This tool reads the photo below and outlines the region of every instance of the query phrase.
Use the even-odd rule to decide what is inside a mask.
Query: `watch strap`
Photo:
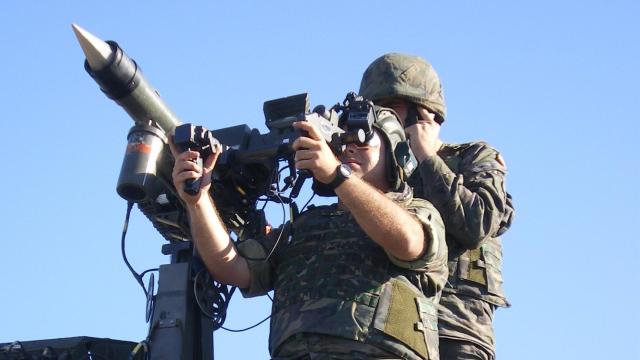
[[[341,164],[337,166],[336,171],[336,175],[333,180],[329,183],[328,182],[327,187],[332,190],[333,190],[343,183],[348,177],[349,176],[345,176],[341,170],[341,167],[345,164]]]

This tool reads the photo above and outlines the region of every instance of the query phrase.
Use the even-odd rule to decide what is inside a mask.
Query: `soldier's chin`
[[[359,164],[354,166],[351,166],[352,172],[353,175],[359,178],[363,178],[365,175],[364,171]]]

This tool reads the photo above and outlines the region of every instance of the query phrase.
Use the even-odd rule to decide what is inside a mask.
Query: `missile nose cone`
[[[111,46],[105,42],[81,27],[75,24],[72,24],[72,28],[84,53],[88,63],[92,70],[97,71],[101,69],[108,64],[108,60],[112,52]]]

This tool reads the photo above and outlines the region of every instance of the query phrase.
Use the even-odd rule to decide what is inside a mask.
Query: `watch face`
[[[349,177],[352,173],[352,170],[349,165],[345,164],[342,164],[339,169],[340,169],[341,174],[345,177]]]

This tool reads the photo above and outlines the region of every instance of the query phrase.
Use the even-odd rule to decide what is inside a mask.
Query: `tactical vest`
[[[447,231],[446,236],[448,248],[448,260],[449,278],[442,293],[456,293],[478,298],[501,307],[510,307],[503,290],[502,263],[502,245],[499,236],[488,238],[479,248],[468,250],[458,245],[452,235]],[[463,173],[460,165],[464,152],[472,146],[477,145],[477,141],[458,145],[450,144],[444,144],[438,154],[452,172],[458,174]],[[416,197],[424,198],[423,185],[417,170],[412,177],[410,183],[414,188],[414,193]],[[447,222],[445,218],[445,229]]]
[[[399,268],[390,262],[384,250],[370,239],[357,224],[351,215],[332,206],[320,206],[303,214],[293,223],[291,240],[275,257],[274,301],[273,306],[270,339],[271,354],[286,340],[297,334],[306,333],[324,334],[369,343],[392,353],[404,359],[438,359],[437,310],[435,296],[429,298],[423,294],[420,273]]]

